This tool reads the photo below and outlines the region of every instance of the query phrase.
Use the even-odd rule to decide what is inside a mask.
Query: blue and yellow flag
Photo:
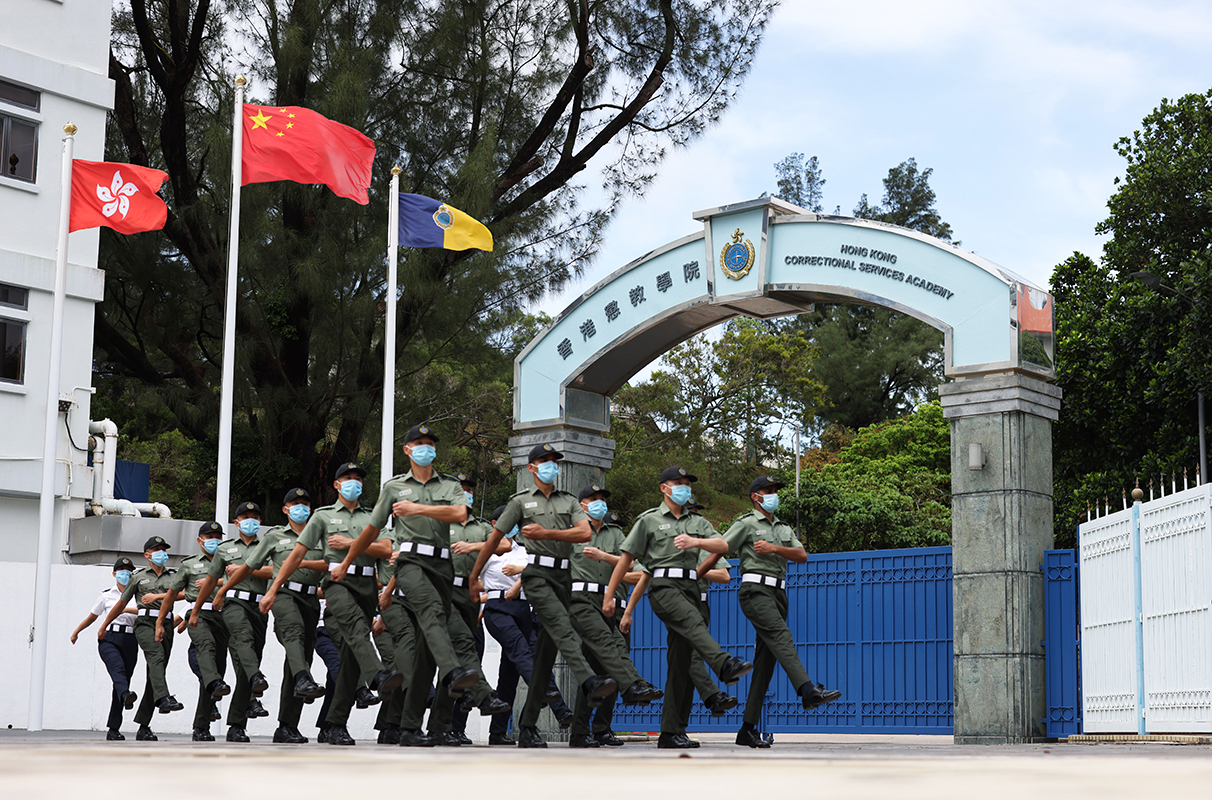
[[[399,193],[399,245],[413,247],[435,247],[453,250],[480,249],[490,251],[494,248],[491,232],[482,223],[452,206],[422,195]]]

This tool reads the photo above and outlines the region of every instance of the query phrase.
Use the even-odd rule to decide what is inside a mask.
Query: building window
[[[25,310],[28,308],[28,289],[6,284],[0,284],[0,305]]]
[[[0,381],[11,383],[23,383],[24,357],[26,323],[21,321],[0,318]]]
[[[36,176],[37,136],[39,127],[37,123],[8,113],[0,113],[0,172],[10,178],[34,183]],[[0,80],[0,101],[6,104],[35,111],[40,110],[40,92]]]
[[[40,111],[40,92],[13,84],[6,81],[0,80],[0,99],[11,104],[24,107],[36,111]]]

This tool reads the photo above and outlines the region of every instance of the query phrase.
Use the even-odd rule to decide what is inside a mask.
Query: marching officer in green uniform
[[[209,727],[218,700],[231,692],[230,686],[223,680],[229,636],[221,614],[208,602],[202,604],[200,616],[195,620],[191,612],[188,632],[195,651],[201,678],[199,696],[193,723],[192,741],[215,741]],[[171,619],[170,607],[182,596],[192,606],[206,580],[213,557],[225,533],[224,527],[215,521],[202,524],[197,538],[200,552],[183,559],[156,623],[156,636],[159,641],[172,630],[171,621],[166,632],[165,623]]]
[[[437,742],[420,730],[428,688],[436,672],[440,676],[439,691],[457,699],[482,680],[478,671],[464,666],[452,640],[451,604],[454,574],[450,558],[450,525],[467,520],[467,500],[458,482],[437,473],[431,466],[436,456],[437,434],[426,425],[416,425],[407,432],[403,449],[411,462],[410,470],[387,481],[361,535],[352,543],[343,563],[334,569],[332,580],[341,580],[345,567],[390,525],[390,534],[398,545],[394,577],[389,587],[403,592],[403,603],[414,629],[415,647],[400,725],[399,742],[400,746],[433,746]]]
[[[787,561],[807,562],[807,554],[792,529],[773,515],[778,506],[778,490],[785,485],[761,475],[750,484],[749,495],[754,510],[731,525],[724,537],[730,549],[739,553],[742,580],[738,597],[741,609],[756,631],[754,670],[741,727],[735,744],[758,748],[770,747],[770,743],[762,738],[756,727],[760,719],[762,705],[776,662],[781,665],[801,698],[802,707],[807,710],[841,698],[841,693],[813,682],[798,657],[792,635],[787,625],[788,603],[785,587]]]
[[[389,669],[400,671],[404,678],[401,685],[384,697],[379,709],[374,727],[379,733],[377,740],[379,744],[399,745],[400,723],[409,686],[409,679],[415,654],[415,633],[403,601],[403,592],[391,584],[394,574],[397,555],[394,551],[390,559],[378,559],[378,581],[382,588],[379,599],[381,634],[377,634],[376,645],[385,666]]]
[[[362,707],[370,704],[371,691],[378,692],[380,701],[401,685],[403,674],[385,668],[371,640],[371,626],[378,604],[377,559],[391,557],[391,539],[382,536],[361,550],[355,559],[348,556],[351,546],[370,518],[370,512],[358,504],[366,471],[354,462],[346,462],[337,468],[333,484],[339,495],[337,503],[317,509],[310,517],[275,577],[261,604],[263,611],[273,608],[281,590],[305,561],[314,561],[309,554],[320,550],[328,572],[321,582],[327,606],[326,627],[336,630],[340,654],[336,691],[326,721],[330,726],[325,737],[329,744],[348,746],[356,744],[347,729],[348,716],[355,701]]]
[[[613,617],[616,603],[614,595],[636,558],[653,573],[649,591],[650,605],[667,627],[668,654],[668,672],[658,748],[678,749],[698,747],[698,743],[684,735],[691,710],[693,687],[687,675],[694,651],[698,651],[726,685],[731,685],[754,668],[753,664],[727,654],[711,636],[702,615],[697,569],[700,559],[695,550],[722,554],[727,552],[727,544],[703,516],[687,513],[684,508],[692,493],[689,485],[698,479],[677,465],[665,469],[660,475],[660,489],[664,497],[662,504],[641,514],[623,543],[621,556],[613,571],[603,604],[603,613]]]
[[[478,704],[482,717],[511,710],[511,706],[500,699],[485,679],[481,661],[483,650],[483,630],[480,624],[480,601],[472,599],[467,590],[467,579],[480,551],[485,545],[492,529],[491,523],[475,516],[471,509],[474,498],[474,480],[464,472],[453,476],[460,484],[469,505],[467,520],[463,523],[451,523],[449,533],[452,565],[454,573],[452,588],[451,639],[462,665],[477,672],[481,676],[474,687],[463,695],[456,705],[454,698],[436,696],[429,722],[429,735],[440,746],[455,746],[474,743],[464,734],[468,713],[473,703]],[[498,555],[508,552],[508,543],[503,541],[496,551]]]
[[[166,678],[166,670],[172,647],[172,633],[168,631],[161,642],[156,637],[156,618],[175,578],[175,571],[166,569],[169,545],[162,537],[154,536],[145,541],[144,554],[150,565],[134,572],[120,599],[112,608],[98,631],[98,641],[104,640],[109,626],[125,609],[133,597],[136,601],[137,615],[134,627],[135,637],[144,655],[146,667],[146,685],[133,721],[139,724],[135,739],[143,741],[156,741],[157,737],[149,727],[153,706],[162,714],[185,708],[170,692]]]
[[[589,518],[592,534],[590,542],[573,544],[571,562],[572,592],[570,606],[572,624],[581,639],[583,651],[590,665],[598,672],[613,676],[619,685],[628,687],[623,693],[624,704],[646,704],[663,696],[662,692],[640,676],[629,656],[628,642],[618,627],[626,601],[626,589],[620,585],[616,598],[619,602],[614,617],[607,618],[601,613],[604,593],[618,559],[625,534],[619,526],[606,522],[610,492],[596,484],[580,490],[578,501]],[[585,696],[577,697],[569,745],[574,748],[624,745],[611,729],[613,708],[618,692],[609,695],[592,713]],[[640,573],[632,570],[623,579],[629,585],[638,581]]]
[[[483,589],[479,576],[490,555],[495,552],[506,532],[518,525],[528,553],[528,563],[522,574],[522,587],[542,626],[535,646],[529,693],[519,723],[518,746],[522,748],[547,747],[536,726],[540,712],[547,702],[545,694],[534,687],[547,687],[557,653],[562,655],[575,676],[591,708],[596,708],[619,687],[613,678],[595,673],[581,650],[570,616],[572,544],[589,542],[592,536],[588,518],[574,496],[554,488],[559,472],[558,460],[564,456],[549,443],[532,447],[528,457],[528,468],[534,480],[533,488],[518,492],[509,500],[484,548],[480,552],[470,577],[472,595],[478,597]],[[609,591],[617,590],[617,582]]]
[[[280,694],[278,718],[279,726],[272,737],[275,743],[303,744],[309,740],[297,729],[304,704],[324,695],[324,688],[313,680],[310,669],[314,654],[316,632],[320,615],[318,587],[327,570],[321,549],[310,549],[299,567],[282,588],[273,609],[275,635],[285,650],[284,673]],[[311,500],[308,491],[297,487],[287,491],[281,509],[288,519],[288,525],[270,528],[260,533],[260,541],[217,593],[214,602],[221,606],[225,594],[269,565],[275,575],[291,553],[311,513]]]
[[[270,684],[260,669],[260,664],[269,617],[257,608],[272,572],[268,566],[252,572],[243,589],[234,590],[232,602],[224,603],[221,597],[211,597],[221,578],[225,584],[259,544],[261,511],[258,503],[244,502],[237,507],[234,521],[238,529],[238,536],[220,543],[211,561],[206,581],[200,589],[189,622],[194,626],[205,602],[210,601],[214,610],[220,611],[229,634],[228,645],[236,671],[236,683],[228,713],[227,742],[250,742],[246,729],[250,699],[262,696]]]

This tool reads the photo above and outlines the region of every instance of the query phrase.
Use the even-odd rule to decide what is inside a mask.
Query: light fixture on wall
[[[983,469],[985,465],[985,457],[982,444],[978,443],[970,443],[968,453],[968,465],[970,470],[978,471]]]

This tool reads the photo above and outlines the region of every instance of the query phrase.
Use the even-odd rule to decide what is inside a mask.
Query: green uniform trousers
[[[414,630],[415,642],[412,666],[406,673],[409,686],[417,689],[406,693],[400,725],[404,730],[420,730],[429,688],[433,682],[436,672],[439,682],[435,703],[446,693],[440,679],[462,664],[452,640],[452,624],[453,566],[448,559],[401,553],[397,558],[395,575],[398,588],[404,592],[404,606]]]
[[[226,598],[221,610],[223,621],[227,628],[229,636],[228,645],[235,670],[236,681],[231,697],[227,719],[228,725],[232,727],[245,727],[247,722],[247,706],[252,698],[251,677],[260,670],[260,662],[265,642],[268,616],[261,613],[256,602]]]
[[[199,612],[199,621],[196,627],[187,627],[187,631],[194,646],[201,678],[201,685],[193,724],[194,728],[209,729],[215,703],[206,687],[216,680],[222,679],[226,666],[227,651],[229,644],[229,635],[220,612],[203,610]]]
[[[377,639],[377,646],[385,668],[400,671],[404,676],[404,682],[381,703],[374,727],[377,730],[384,730],[390,725],[400,725],[414,657],[415,635],[401,597],[395,596],[391,605],[380,612],[386,631]]]
[[[175,627],[166,620],[163,641],[158,643],[155,639],[155,617],[147,616],[138,616],[134,626],[136,639],[144,655],[145,662],[146,680],[142,698],[133,720],[140,725],[148,725],[155,710],[155,702],[170,694],[166,676],[167,664],[171,653]]]
[[[333,699],[326,721],[330,725],[346,725],[359,685],[370,685],[378,672],[384,667],[371,640],[371,623],[377,611],[378,595],[376,583],[373,577],[347,575],[341,582],[328,584],[324,589],[328,613],[325,620],[328,631],[336,630],[340,662]]]
[[[720,688],[712,679],[701,656],[696,651],[692,656],[689,671],[690,679],[701,700],[705,702],[712,696],[720,692]],[[710,621],[710,608],[707,602],[700,600],[701,608],[704,621],[709,625]]]
[[[756,634],[754,665],[743,720],[755,726],[761,721],[761,709],[776,663],[781,664],[796,692],[811,679],[800,661],[792,636],[786,621],[788,613],[788,601],[785,589],[754,583],[742,583],[738,592],[739,606],[754,627]]]
[[[541,627],[534,649],[534,657],[527,699],[518,724],[529,727],[535,727],[540,713],[546,704],[544,687],[548,687],[557,653],[562,656],[575,677],[579,693],[584,683],[596,674],[585,657],[572,623],[569,607],[571,600],[571,579],[569,571],[531,564],[522,572],[523,591],[538,617]]]
[[[278,718],[280,726],[298,727],[305,700],[294,695],[295,676],[302,671],[310,675],[320,614],[319,597],[283,588],[277,596],[273,608],[275,635],[285,651],[283,677],[280,694]]]
[[[697,651],[718,675],[729,656],[710,635],[704,615],[697,582],[691,580],[664,578],[653,578],[648,593],[650,605],[667,628],[667,675],[661,725],[662,733],[685,733],[691,711],[693,687],[689,674],[692,659]]]
[[[486,681],[476,648],[473,630],[479,623],[479,604],[473,601],[466,586],[453,587],[450,627],[451,639],[463,668],[475,670],[481,677],[470,690],[478,707],[489,695],[493,688]],[[429,733],[450,732],[453,728],[453,712],[456,699],[449,697],[448,692],[437,692],[427,728]]]
[[[608,619],[602,612],[603,593],[573,592],[570,607],[572,624],[582,641],[582,649],[590,665],[597,674],[610,675],[623,690],[641,678],[629,656],[629,648],[626,638],[617,628],[623,610],[617,603],[615,615]],[[604,699],[591,718],[591,709],[583,693],[578,694],[574,705],[575,713],[571,734],[603,733],[611,730],[612,712],[618,696],[617,690]]]

